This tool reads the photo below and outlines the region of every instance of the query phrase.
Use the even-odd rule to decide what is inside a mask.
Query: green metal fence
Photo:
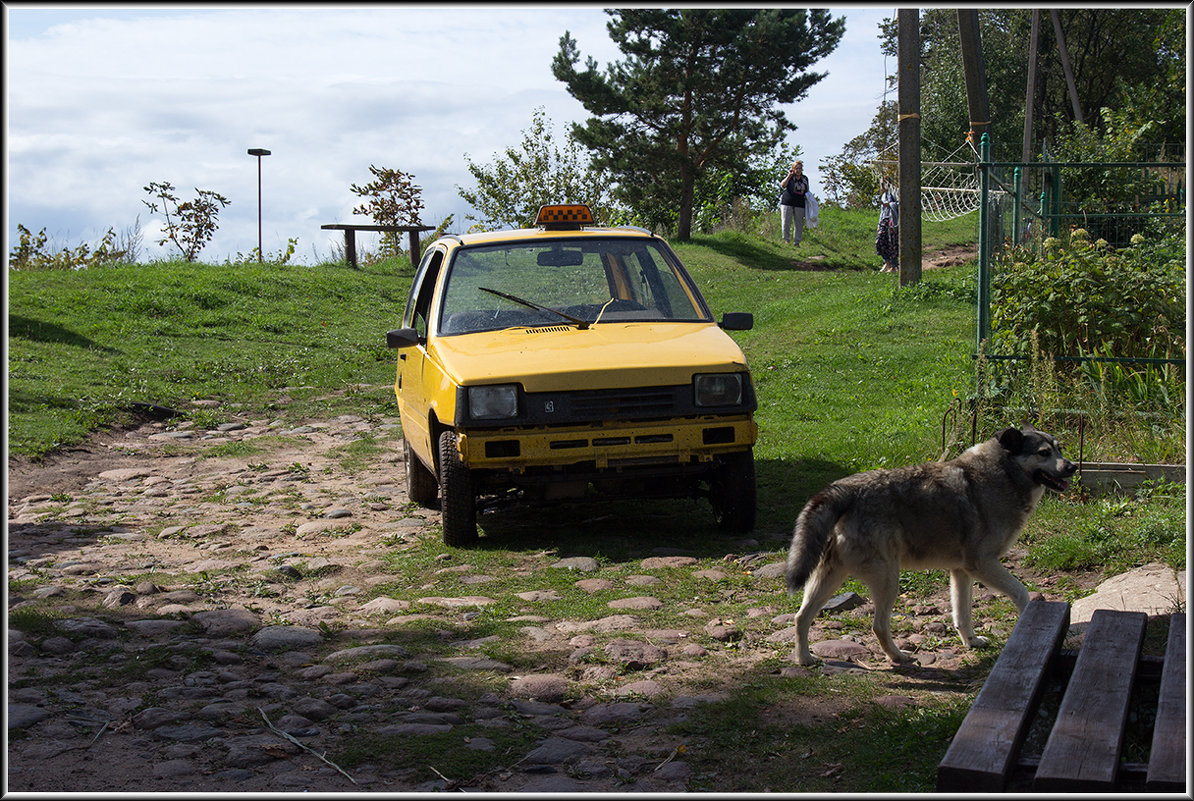
[[[1184,229],[1186,217],[1184,152],[1182,161],[1092,162],[1050,162],[1047,152],[1040,162],[1028,163],[991,161],[989,136],[983,134],[979,154],[979,261],[976,348],[981,352],[991,336],[991,284],[999,265],[1020,247],[1040,254],[1049,238],[1064,237],[1077,227],[1087,230],[1093,243],[1103,239],[1111,249],[1128,246],[1134,233],[1158,233],[1167,226]],[[1065,354],[1054,356],[1057,361],[1087,361],[1147,364],[1185,364],[1182,358],[1107,357]],[[994,360],[1019,359],[1023,356],[988,353],[985,358]]]

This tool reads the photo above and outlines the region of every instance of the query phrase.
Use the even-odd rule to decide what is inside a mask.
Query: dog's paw
[[[969,648],[974,649],[989,647],[990,643],[988,638],[976,635],[970,638],[967,644]]]
[[[888,657],[893,664],[906,664],[915,661],[915,656],[907,651],[897,650],[892,653],[888,653]]]
[[[821,660],[814,656],[811,651],[799,651],[794,655],[797,664],[808,667],[817,665],[821,663]]]

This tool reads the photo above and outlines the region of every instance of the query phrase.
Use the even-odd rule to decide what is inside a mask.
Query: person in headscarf
[[[899,217],[899,201],[889,179],[885,177],[881,179],[880,214],[875,245],[877,254],[885,261],[880,272],[898,272],[899,239],[898,235]]]

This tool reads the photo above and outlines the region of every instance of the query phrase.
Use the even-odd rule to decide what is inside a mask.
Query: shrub
[[[141,202],[154,214],[161,213],[165,218],[164,236],[157,243],[163,247],[167,242],[173,243],[187,262],[195,262],[199,252],[211,239],[218,228],[219,209],[231,205],[229,200],[213,190],[197,190],[195,199],[181,202],[174,192],[174,186],[167,182],[150,182],[143,190],[156,200]]]
[[[1021,251],[1008,260],[993,282],[991,314],[994,352],[1023,355],[1030,353],[1030,334],[1036,331],[1042,352],[1056,356],[1100,353],[1122,357],[1179,357],[1185,354],[1185,302],[1184,239],[1169,236],[1156,243],[1138,234],[1129,247],[1116,251],[1101,240],[1092,242],[1084,229],[1075,229],[1066,244],[1055,239],[1045,240],[1043,256],[1037,257]]]
[[[228,265],[242,266],[254,263],[263,263],[278,266],[288,264],[296,249],[298,238],[289,238],[285,251],[281,250],[275,255],[265,254],[264,258],[259,258],[259,248],[253,248],[247,255],[238,251],[234,258],[226,258],[224,263]]]
[[[377,225],[421,225],[420,213],[423,208],[422,189],[413,182],[413,174],[406,173],[401,170],[370,165],[369,170],[375,179],[362,186],[351,184],[350,191],[362,198],[363,202],[351,210],[353,214],[370,215]],[[384,232],[381,238],[383,250],[390,256],[398,256],[402,250],[396,232]]]
[[[1185,358],[1184,237],[1153,238],[1137,233],[1129,247],[1117,251],[1078,228],[1068,236],[1045,241],[1041,257],[1015,249],[993,281],[991,316],[993,333],[983,355],[1023,357],[1015,360],[980,358],[976,402],[978,416],[1017,414],[1069,442],[1081,444],[1104,459],[1149,462],[1181,462],[1185,449],[1185,364],[1114,362],[1109,358]],[[1077,559],[1074,549],[1061,542],[1071,559]],[[1054,357],[1094,357],[1099,359],[1058,360]]]
[[[110,227],[93,251],[85,242],[74,248],[66,247],[56,251],[50,244],[44,226],[35,236],[28,228],[18,223],[18,242],[9,253],[9,268],[20,270],[76,270],[103,263],[134,261],[136,246],[140,236],[139,226],[123,240],[119,239],[114,230]]]

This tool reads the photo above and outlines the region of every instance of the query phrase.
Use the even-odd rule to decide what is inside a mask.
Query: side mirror
[[[386,343],[388,348],[403,348],[413,346],[419,344],[419,336],[414,328],[402,328],[394,330],[388,331],[386,335]]]
[[[722,329],[734,331],[744,331],[753,329],[753,314],[740,312],[728,312],[723,315],[719,325]]]

